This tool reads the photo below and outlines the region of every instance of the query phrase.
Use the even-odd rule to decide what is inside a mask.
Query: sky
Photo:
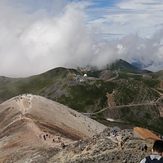
[[[163,21],[162,17],[163,13],[163,1],[159,0],[74,0],[0,0],[0,76],[15,77],[26,77],[42,73],[54,68],[59,67],[73,68],[84,67],[88,65],[95,66],[102,68],[108,64],[112,63],[117,59],[123,59],[130,63],[141,63],[142,67],[155,72],[156,71],[163,70]]]

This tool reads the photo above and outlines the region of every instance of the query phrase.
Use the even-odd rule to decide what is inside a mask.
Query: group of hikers
[[[158,140],[154,141],[154,143],[152,149],[152,153],[150,155],[145,157],[145,158],[140,161],[140,163],[163,163],[163,140],[161,139],[162,140]],[[148,147],[146,144],[140,147],[140,148],[143,152],[147,152],[148,151]],[[124,147],[124,141],[121,140],[120,143],[121,149],[125,148]],[[115,130],[113,130],[113,135],[116,136],[117,136],[117,131]]]
[[[152,154],[146,157],[142,160],[141,159],[140,163],[163,163],[163,140],[156,140],[153,145],[152,152]]]
[[[68,145],[65,145],[65,143],[61,141],[61,137],[59,135],[57,138],[57,141],[54,137],[52,140],[53,143],[57,142],[55,143],[60,143],[60,147],[63,148],[64,148]],[[41,135],[40,133],[39,137],[44,139],[45,141],[49,138],[52,137],[48,134]]]
[[[163,139],[159,139],[161,140],[155,140],[153,144],[152,151],[152,153],[148,156],[147,156],[140,161],[140,163],[163,163]],[[146,144],[140,147],[140,148],[143,152],[147,152],[148,151],[148,147]],[[121,149],[125,148],[124,147],[124,141],[121,140],[120,143]],[[113,134],[116,138],[117,134],[117,131],[115,130],[113,130]]]
[[[140,161],[140,163],[163,163],[163,140],[156,140],[153,145],[152,152],[152,154],[151,154]],[[145,145],[141,147],[141,150],[147,152],[148,147],[145,143]],[[61,143],[61,147],[64,148],[67,146],[62,142],[61,142],[60,138],[61,139],[59,136],[57,142],[60,142]],[[46,134],[44,135],[43,136],[43,137],[45,141],[47,137],[51,135]],[[123,147],[124,143],[123,141],[122,141],[121,140],[120,145],[123,150],[124,146]],[[116,136],[117,134],[118,133],[114,131],[114,135]],[[55,139],[53,139],[53,142],[55,142]]]

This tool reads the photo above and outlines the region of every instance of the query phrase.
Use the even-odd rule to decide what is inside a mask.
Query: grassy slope
[[[54,69],[42,74],[26,78],[13,79],[7,78],[2,78],[0,81],[0,97],[3,97],[4,99],[8,99],[14,96],[25,93],[29,93],[41,95],[57,101],[70,107],[78,111],[83,112],[94,112],[99,110],[107,106],[107,102],[106,93],[110,93],[115,92],[114,96],[116,105],[120,105],[125,104],[155,100],[159,97],[159,94],[151,88],[156,88],[159,84],[159,78],[160,74],[153,73],[149,74],[150,78],[144,78],[143,73],[138,70],[138,73],[135,68],[133,72],[132,66],[128,72],[126,67],[114,65],[114,69],[118,67],[118,73],[119,75],[117,79],[112,81],[105,81],[97,78],[93,80],[87,80],[83,82],[79,82],[79,80],[74,80],[72,76],[68,76],[69,73],[81,74],[82,73],[72,69],[58,68]],[[113,116],[122,120],[128,124],[133,124],[141,126],[148,126],[156,131],[161,130],[160,126],[163,126],[163,119],[159,117],[158,110],[156,106],[143,106],[139,107],[124,108],[117,110],[113,112]],[[107,112],[96,115],[95,119],[104,121],[104,117],[106,116]],[[91,76],[98,77],[101,71],[91,71]]]

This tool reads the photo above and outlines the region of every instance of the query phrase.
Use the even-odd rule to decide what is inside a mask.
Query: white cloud
[[[99,57],[103,57],[104,54],[104,62],[107,62],[104,64],[106,64],[110,61],[121,58],[129,62],[130,63],[137,61],[137,62],[141,62],[144,66],[144,68],[154,71],[163,70],[163,61],[162,63],[163,57],[163,46],[162,42],[163,34],[163,30],[160,30],[159,32],[158,30],[152,38],[142,38],[138,35],[137,34],[133,34],[126,36],[119,40],[115,41],[111,41],[105,44],[102,51],[97,54]],[[100,64],[101,66],[103,65],[101,64]]]
[[[9,12],[7,15],[7,19],[1,17],[4,22],[0,25],[0,36],[1,34],[0,43],[0,56],[2,59],[3,64],[0,65],[0,74],[4,74],[10,76],[20,75],[21,76],[26,76],[36,74],[58,66],[66,66],[70,67],[83,66],[88,63],[84,61],[89,60],[89,54],[92,54],[92,42],[87,34],[85,25],[83,21],[85,15],[83,11],[84,3],[72,3],[66,5],[63,11],[59,15],[55,16],[50,16],[46,13],[39,15],[39,12],[32,14],[20,13],[14,10],[11,13],[11,10],[5,6]],[[8,12],[3,12],[1,9],[1,15]],[[31,18],[34,14],[35,18]],[[15,20],[13,20],[13,15],[14,17]]]
[[[145,0],[141,1],[133,0],[125,0],[112,6],[100,7],[92,7],[94,1],[69,2],[66,0],[46,0],[35,1],[31,0],[24,2],[16,0],[2,0],[0,3],[0,48],[0,76],[2,75],[14,77],[24,76],[28,76],[40,73],[56,67],[63,66],[69,67],[84,66],[88,64],[94,65],[101,68],[119,58],[132,62],[136,60],[142,62],[145,67],[155,71],[163,68],[162,59],[163,61],[163,46],[162,41],[163,35],[162,24],[162,12],[163,3],[158,0]],[[105,37],[108,41],[100,40]],[[112,41],[113,37],[119,38]]]
[[[100,30],[101,28],[101,33],[105,33],[106,35],[108,32],[108,40],[111,33],[116,34],[122,34],[118,36],[120,38],[131,33],[139,33],[140,37],[152,36],[155,32],[157,30],[161,28],[162,28],[162,21],[163,23],[162,16],[163,12],[162,10],[163,6],[163,2],[160,2],[160,0],[118,0],[120,1],[113,5],[115,6],[106,6],[102,8],[98,8],[98,7],[91,9],[89,9],[89,12],[94,14],[92,17],[95,19],[90,20],[91,25],[99,26]]]

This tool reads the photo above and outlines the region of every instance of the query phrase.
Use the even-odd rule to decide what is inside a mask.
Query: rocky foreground
[[[65,144],[65,147],[57,147],[51,146],[47,147],[46,145],[41,148],[36,147],[34,148],[27,148],[23,148],[19,149],[19,154],[17,150],[16,154],[1,161],[3,163],[139,163],[142,158],[151,153],[151,148],[154,141],[147,140],[143,140],[139,138],[134,138],[132,130],[122,130],[116,127],[114,128],[109,128],[105,129],[105,131],[100,134],[84,140],[73,141],[75,142],[70,144]],[[141,151],[140,147],[145,144],[149,147],[147,152]],[[116,137],[113,133],[113,129],[116,129],[118,131]],[[123,146],[119,145],[122,140],[124,142]],[[27,156],[23,161],[20,157],[24,157]],[[33,150],[33,152],[30,151]]]
[[[153,141],[147,140],[143,140],[139,138],[135,138],[133,134],[133,130],[120,130],[120,129],[116,127],[117,133],[117,135],[113,134],[113,128],[107,128],[105,131],[98,135],[84,141],[80,140],[76,144],[72,146],[68,146],[56,155],[51,158],[51,159],[46,162],[50,163],[138,163],[143,158],[147,155],[151,153],[151,152]],[[141,151],[140,147],[144,145],[147,144],[148,148],[147,152],[143,151]],[[123,146],[119,145],[122,140],[124,142]]]

